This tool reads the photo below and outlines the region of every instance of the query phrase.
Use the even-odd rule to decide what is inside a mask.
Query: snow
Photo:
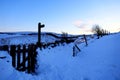
[[[36,44],[38,40],[36,33],[14,33],[14,35],[4,34],[0,34],[0,45],[13,45],[16,44],[14,45],[23,44],[29,44],[33,43]],[[44,33],[43,33],[41,37],[42,37],[41,42],[45,43],[54,42],[57,40],[60,40],[55,38],[55,37],[47,35]],[[36,34],[34,35],[27,35],[29,34]],[[24,34],[24,35],[23,36],[23,34]]]
[[[120,38],[120,33],[118,34],[116,34],[105,36],[99,39],[90,39],[88,42],[88,46],[85,46],[85,43],[78,44],[78,45],[81,50],[75,57],[72,57],[73,50],[72,50],[74,43],[66,44],[58,46],[54,48],[49,48],[41,50],[38,48],[37,50],[38,54],[37,61],[38,59],[39,68],[37,69],[37,73],[36,75],[28,74],[24,72],[19,72],[12,68],[11,62],[11,58],[8,54],[8,53],[4,51],[0,51],[0,57],[2,57],[6,56],[6,58],[2,59],[0,59],[0,80],[41,80],[120,80],[120,58],[120,42],[119,44]]]

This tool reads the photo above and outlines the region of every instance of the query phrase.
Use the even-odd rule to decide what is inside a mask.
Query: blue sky
[[[73,34],[85,34],[90,33],[91,29],[94,24],[97,24],[101,26],[101,27],[110,31],[113,31],[120,30],[120,22],[119,24],[120,18],[120,0],[0,0],[0,32],[6,32],[27,31],[37,31],[37,26],[38,22],[45,24],[45,28],[42,29],[42,31],[56,32],[61,33],[61,32],[65,32]]]

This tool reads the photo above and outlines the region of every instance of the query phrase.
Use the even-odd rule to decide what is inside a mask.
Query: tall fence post
[[[41,23],[38,23],[38,40],[37,44],[40,48],[41,50],[41,28],[42,28],[46,25],[43,24],[42,26]]]

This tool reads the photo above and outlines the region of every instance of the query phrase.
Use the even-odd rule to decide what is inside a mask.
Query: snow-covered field
[[[38,38],[37,33],[14,33],[13,35],[9,34],[0,34],[0,45],[12,45],[16,44],[14,45],[21,44],[29,44],[34,43],[35,45],[38,39],[37,40],[37,36]],[[45,33],[41,36],[42,38],[42,42],[47,42],[45,43],[51,42],[55,42],[53,41],[57,40],[55,37],[47,35]],[[29,35],[29,34],[33,34],[33,35]],[[34,35],[34,34],[35,34],[36,35]]]
[[[74,43],[67,44],[63,45],[60,45],[54,48],[48,49],[43,49],[42,52],[39,48],[37,49],[38,55],[37,59],[38,61],[39,68],[37,69],[37,73],[36,75],[28,74],[24,72],[19,72],[14,69],[11,64],[11,58],[8,53],[4,51],[0,51],[0,57],[5,57],[4,59],[0,59],[0,80],[120,80],[120,58],[120,33],[117,34],[105,36],[99,39],[91,39],[88,41],[88,45],[86,48],[85,43],[83,43],[78,45],[81,50],[75,57],[72,56]],[[20,34],[19,38],[18,36],[11,36],[13,37],[8,39],[10,39],[9,43],[12,43],[13,40],[14,44],[23,43],[26,39],[22,36]],[[27,41],[24,43],[31,42],[36,42],[35,39],[34,35],[33,35],[34,39],[30,37],[30,41]],[[50,42],[56,39],[52,37],[51,39],[50,37]],[[27,40],[28,40],[29,36],[27,37],[26,35]],[[4,35],[6,34],[2,34],[0,35]],[[2,36],[0,39],[3,38]]]

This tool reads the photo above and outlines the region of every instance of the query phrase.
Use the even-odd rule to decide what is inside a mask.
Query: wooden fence
[[[0,46],[0,50],[7,51],[9,51],[7,52],[11,55],[12,59],[12,66],[16,69],[20,71],[24,71],[28,73],[32,73],[35,72],[35,68],[37,64],[36,65],[37,61],[36,58],[37,54],[36,50],[38,47],[38,45],[34,44],[31,44],[27,45],[13,45],[7,46],[9,45]],[[68,44],[74,41],[75,40],[67,40],[61,39],[63,40],[53,42],[51,43],[45,43],[47,44],[41,43],[41,48],[40,46],[41,50],[43,48],[44,49],[50,47],[54,48],[55,47],[61,45],[59,44],[67,43]]]
[[[86,42],[85,43],[87,47],[88,43],[87,41],[86,34],[85,36],[84,34],[82,39],[76,39],[78,40],[74,42],[73,51],[73,56],[74,58],[77,54],[78,53],[81,51],[79,47],[76,45],[82,43],[82,42]],[[81,42],[81,40],[82,40],[82,41]]]
[[[31,44],[27,46],[25,45],[21,45],[23,46],[19,45],[15,46],[17,45],[11,45],[10,48],[10,54],[12,57],[12,66],[16,69],[20,71],[26,71],[28,73],[34,73],[35,71],[35,66],[37,62],[36,58],[37,54],[36,50],[37,48],[37,46],[33,44]]]

